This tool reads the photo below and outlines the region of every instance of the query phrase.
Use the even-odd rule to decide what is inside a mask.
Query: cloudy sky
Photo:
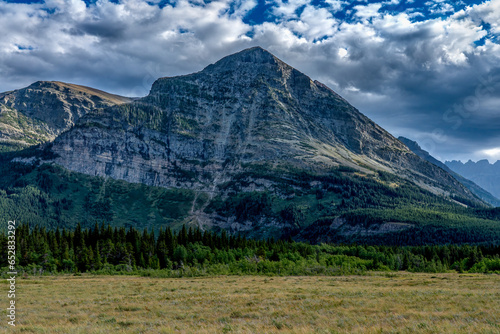
[[[500,158],[500,0],[482,1],[450,1],[390,0],[384,1],[302,0],[176,1],[154,0],[86,1],[76,0],[0,1],[0,92],[24,87],[38,80],[57,80],[86,85],[128,96],[144,96],[156,78],[196,72],[224,56],[252,46],[261,46],[311,77],[326,84],[350,101],[357,108],[396,136],[402,135],[418,141],[422,147],[440,159],[488,159],[492,162]]]

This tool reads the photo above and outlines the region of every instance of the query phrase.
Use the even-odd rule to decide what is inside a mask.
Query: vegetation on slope
[[[345,167],[333,169],[327,174],[284,166],[253,165],[245,166],[245,172],[234,176],[230,182],[219,185],[216,194],[198,193],[193,190],[161,188],[75,173],[53,164],[13,162],[13,157],[31,157],[36,150],[37,159],[47,159],[51,150],[30,149],[21,153],[3,153],[0,165],[0,215],[12,220],[53,228],[73,228],[80,222],[84,228],[104,221],[118,227],[152,228],[156,232],[162,227],[170,227],[177,231],[184,224],[193,221],[193,212],[202,212],[220,222],[223,229],[226,220],[242,224],[251,223],[252,229],[240,232],[252,238],[290,238],[319,242],[412,245],[458,243],[478,243],[497,244],[500,240],[500,211],[483,207],[465,207],[426,191],[403,179],[381,172],[371,175],[364,175]],[[396,230],[383,229],[387,222],[397,226]],[[332,228],[332,223],[341,221],[340,227]],[[259,184],[272,184],[262,190]],[[216,231],[222,227],[214,225]]]
[[[0,164],[0,215],[9,219],[52,228],[74,228],[79,221],[87,227],[96,222],[106,221],[116,226],[129,226],[153,228],[157,230],[161,226],[174,226],[185,218],[191,209],[195,198],[194,192],[189,190],[150,187],[140,184],[133,184],[122,181],[90,176],[71,172],[55,165],[43,165],[37,168],[30,164],[18,163]],[[2,227],[7,223],[2,221]]]
[[[498,210],[484,207],[474,207],[475,203],[459,198],[460,202],[468,203],[470,207],[464,207],[444,197],[437,196],[405,180],[388,173],[380,172],[374,175],[362,175],[351,169],[344,167],[333,169],[327,174],[281,167],[275,168],[268,165],[251,166],[251,172],[246,172],[219,187],[221,192],[228,195],[216,197],[204,210],[209,213],[216,212],[224,217],[236,217],[237,221],[266,219],[280,222],[282,236],[315,242],[326,241],[330,242],[408,245],[459,243],[500,243],[500,216]],[[264,192],[239,192],[252,185],[253,180],[266,180],[274,184],[273,188]],[[383,226],[386,222],[401,227],[394,231],[384,231]],[[264,237],[257,231],[253,231],[250,236]],[[341,226],[331,227],[335,221],[342,221]]]
[[[29,146],[36,145],[47,141],[53,137],[48,132],[47,125],[41,121],[28,117],[14,109],[5,106],[0,104],[0,152],[17,151]]]

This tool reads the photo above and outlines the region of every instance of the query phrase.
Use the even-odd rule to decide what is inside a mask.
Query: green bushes
[[[500,258],[496,257],[497,258],[489,258],[484,259],[477,263],[475,263],[469,271],[469,272],[482,273],[495,273],[500,274]]]

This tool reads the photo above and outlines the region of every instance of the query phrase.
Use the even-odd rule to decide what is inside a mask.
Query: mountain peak
[[[227,56],[212,64],[206,67],[205,70],[210,71],[215,71],[235,69],[245,67],[252,67],[252,68],[265,66],[269,71],[269,67],[275,67],[276,69],[283,66],[290,67],[271,53],[259,46],[249,48]]]
[[[487,159],[483,159],[478,161],[477,162],[478,165],[487,166],[485,165],[489,166],[490,164],[488,160]]]
[[[48,87],[55,86],[55,83],[52,81],[37,81],[26,87],[29,88],[35,88]]]
[[[89,87],[56,81],[37,81],[27,87],[7,92],[0,93],[0,106],[3,110],[7,110],[11,113],[9,117],[0,121],[0,136],[6,136],[11,143],[15,143],[16,147],[24,147],[54,139],[56,135],[70,128],[82,116],[95,109],[105,108],[111,106],[131,102],[131,99],[109,93]],[[5,119],[16,119],[13,123]],[[0,142],[0,150],[5,149]],[[23,128],[20,124],[29,124]],[[8,131],[1,132],[2,127]]]
[[[95,88],[79,85],[58,81],[38,81],[25,88],[19,91],[31,89],[38,90],[52,90],[64,92],[67,94],[85,94],[89,97],[98,97],[104,101],[108,101],[112,104],[118,104],[127,103],[132,101],[132,99],[125,97],[109,93]]]
[[[259,46],[249,48],[241,51],[227,56],[218,61],[217,63],[222,62],[224,63],[228,61],[244,62],[248,63],[263,64],[274,64],[278,60],[273,54]]]
[[[244,49],[234,54],[247,53],[267,53],[271,55],[272,55],[270,52],[260,46],[256,46],[252,47],[249,48],[245,49]],[[231,56],[230,54],[229,56]]]
[[[257,47],[253,47],[245,49],[232,55],[227,56],[229,57],[239,55],[251,56],[260,57],[272,58],[276,58],[272,53],[263,48],[259,46],[255,46]]]
[[[416,141],[412,140],[402,136],[399,136],[398,139],[411,149],[414,153],[416,151],[412,149],[414,148],[418,150],[422,150],[423,152],[427,153],[429,152],[424,151]]]
[[[157,79],[151,89],[149,96],[164,95],[170,95],[181,86],[194,80],[198,86],[202,81],[204,87],[227,87],[225,99],[233,99],[236,91],[242,93],[252,87],[263,93],[268,93],[269,89],[282,92],[286,95],[299,95],[314,88],[324,91],[328,95],[335,95],[335,99],[341,100],[339,96],[322,85],[316,84],[306,75],[282,61],[266,50],[260,47],[252,47],[227,56],[208,66],[200,72],[176,77],[165,77]]]

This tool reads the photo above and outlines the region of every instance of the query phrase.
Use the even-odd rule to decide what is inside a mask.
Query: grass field
[[[15,329],[7,325],[7,285],[3,283],[0,332],[18,333],[416,333],[500,333],[500,275],[446,274],[375,273],[366,276],[320,277],[293,277],[229,276],[206,278],[161,279],[125,276],[65,276],[19,279],[16,284],[17,325]]]

